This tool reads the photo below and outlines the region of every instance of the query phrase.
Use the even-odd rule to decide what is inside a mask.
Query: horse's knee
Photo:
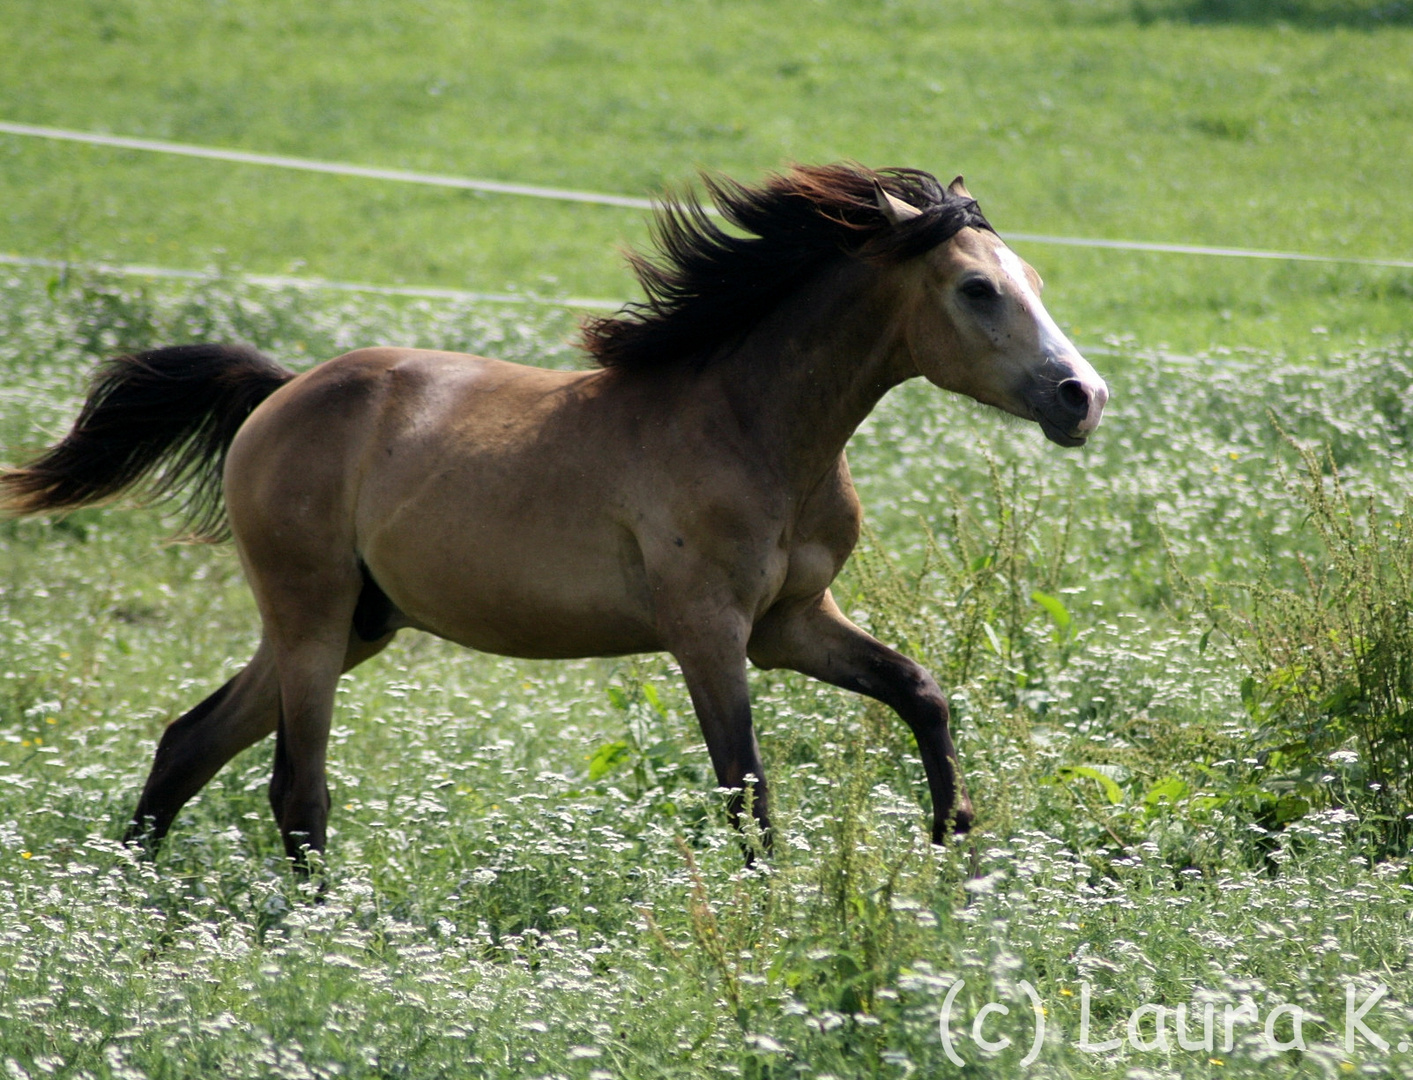
[[[950,708],[948,699],[931,673],[912,659],[895,654],[893,662],[875,676],[887,684],[885,700],[916,729],[933,729],[947,726],[950,719]]]
[[[948,699],[934,677],[922,666],[910,661],[912,670],[909,674],[909,681],[912,694],[918,702],[925,704],[939,713],[946,719],[950,712]]]

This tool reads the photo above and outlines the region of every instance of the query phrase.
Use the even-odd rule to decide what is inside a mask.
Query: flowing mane
[[[630,303],[616,315],[586,320],[582,344],[602,367],[634,369],[659,365],[690,356],[704,357],[739,339],[787,297],[829,265],[848,257],[881,264],[897,263],[930,250],[968,226],[991,229],[974,200],[955,195],[925,171],[898,168],[874,171],[852,163],[795,167],[752,188],[723,178],[703,177],[709,197],[723,218],[747,235],[737,236],[718,227],[695,194],[660,207],[654,233],[656,257],[630,252],[629,260],[646,294],[646,301]],[[922,214],[895,226],[877,206],[876,185],[920,210]]]

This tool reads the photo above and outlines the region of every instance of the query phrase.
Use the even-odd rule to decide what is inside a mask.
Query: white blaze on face
[[[998,242],[995,249],[998,261],[1003,271],[1014,285],[1034,321],[1044,363],[1069,369],[1058,378],[1076,380],[1085,388],[1090,400],[1089,414],[1079,427],[1085,434],[1097,427],[1108,396],[1107,385],[1051,318],[1033,287],[1022,259],[1002,243]]]
[[[1021,259],[1010,249],[999,242],[996,246],[996,254],[1003,271],[1011,281],[1023,299],[1035,322],[1042,351],[1047,357],[1078,356],[1077,350],[1049,315],[1035,291]]]

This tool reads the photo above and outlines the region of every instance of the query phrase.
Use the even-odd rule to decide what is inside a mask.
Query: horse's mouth
[[[1036,414],[1036,419],[1046,437],[1051,441],[1063,447],[1072,448],[1084,445],[1087,441],[1087,435],[1078,435],[1065,431],[1043,414]]]
[[[1030,399],[1031,414],[1051,441],[1061,446],[1069,448],[1082,446],[1098,427],[1109,396],[1107,387],[1077,355],[1074,360],[1060,368],[1061,378],[1056,382],[1042,385]],[[1084,364],[1083,369],[1076,368],[1075,364]]]

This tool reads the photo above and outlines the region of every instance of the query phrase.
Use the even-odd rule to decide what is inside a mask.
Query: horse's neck
[[[909,369],[895,292],[877,287],[874,272],[852,264],[808,287],[785,303],[718,366],[724,392],[739,415],[749,416],[769,455],[802,483],[810,483],[836,462],[849,438],[888,390],[914,373]]]

